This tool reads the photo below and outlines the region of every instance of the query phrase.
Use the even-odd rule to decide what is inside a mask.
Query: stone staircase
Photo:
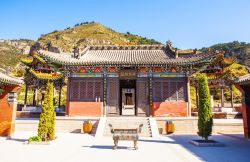
[[[112,135],[110,129],[109,124],[112,124],[114,128],[138,128],[140,124],[143,124],[142,131],[140,135],[138,136],[145,137],[152,137],[152,134],[149,119],[148,117],[134,117],[125,116],[127,117],[122,116],[124,117],[108,117],[106,118],[106,122],[104,132],[104,136],[110,136]]]

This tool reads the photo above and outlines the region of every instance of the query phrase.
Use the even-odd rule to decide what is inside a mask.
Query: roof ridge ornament
[[[162,50],[166,47],[165,46],[161,44],[157,44],[155,45],[93,45],[87,46],[87,50],[86,47],[84,50],[86,50],[85,53],[88,50]],[[84,52],[80,52],[83,53],[84,53]]]
[[[87,53],[90,48],[90,46],[86,46],[81,50],[79,50],[80,52],[79,51],[80,55],[81,56]]]
[[[79,59],[80,55],[79,51],[79,47],[78,46],[74,46],[73,49],[73,57]]]
[[[170,47],[172,47],[172,42],[173,41],[169,40],[167,42],[166,40],[166,45]]]
[[[177,48],[175,48],[175,58],[177,59],[178,58],[178,54],[179,52]]]

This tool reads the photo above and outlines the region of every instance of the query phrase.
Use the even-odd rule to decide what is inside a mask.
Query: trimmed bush
[[[41,137],[43,141],[49,141],[55,139],[55,124],[56,114],[54,109],[53,98],[53,89],[54,91],[53,83],[48,82],[46,89],[44,102],[42,108],[42,112],[40,115],[39,125],[38,128],[38,136],[40,136]]]
[[[40,136],[33,136],[29,138],[28,141],[29,143],[35,141],[37,142],[41,142],[42,140]]]
[[[211,135],[212,131],[213,122],[212,109],[210,95],[210,93],[208,85],[208,80],[206,74],[200,74],[198,77],[199,95],[199,99],[198,118],[198,135],[205,139],[206,140],[208,140],[208,137]]]

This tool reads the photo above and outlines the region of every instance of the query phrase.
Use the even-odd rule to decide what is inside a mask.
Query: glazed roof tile
[[[90,46],[85,48],[83,53],[80,54],[78,58],[74,57],[72,53],[56,53],[43,50],[38,50],[38,54],[49,61],[61,65],[82,65],[86,66],[99,65],[190,65],[205,62],[209,59],[213,58],[217,54],[213,52],[201,54],[195,54],[183,57],[175,57],[175,53],[168,47],[161,45],[152,45],[148,46]]]
[[[0,71],[0,84],[7,85],[18,85],[23,84],[25,83],[21,80],[8,75]]]
[[[241,84],[250,83],[250,74],[245,75],[238,78],[235,82],[236,83]]]

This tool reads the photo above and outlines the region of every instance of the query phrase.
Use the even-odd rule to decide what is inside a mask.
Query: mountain
[[[75,47],[82,47],[88,45],[129,45],[152,44],[161,44],[153,39],[149,39],[136,35],[130,34],[129,32],[125,33],[120,33],[113,30],[98,23],[90,22],[91,23],[85,22],[86,23],[77,24],[73,27],[60,31],[54,31],[50,33],[43,35],[36,41],[29,40],[25,39],[15,40],[0,40],[0,68],[5,68],[9,66],[13,69],[19,62],[19,58],[30,53],[31,50],[37,49],[41,47],[53,49],[57,50],[59,49],[65,52],[72,52]]]
[[[228,56],[233,56],[237,58],[237,62],[243,65],[248,66],[250,67],[250,43],[240,42],[236,41],[232,41],[234,42],[224,43],[216,44],[207,48],[202,48],[201,51],[206,51],[210,48],[211,49],[217,50],[221,50],[225,51],[225,55]]]
[[[59,50],[65,52],[73,52],[74,47],[83,47],[87,45],[133,45],[156,44],[160,44],[160,42],[140,36],[132,34],[128,32],[124,33],[117,32],[99,23],[91,22],[86,22],[77,24],[73,27],[68,27],[67,29],[59,31],[56,30],[50,33],[42,35],[37,41],[28,40],[24,39],[18,40],[0,40],[0,68],[5,68],[8,66],[15,67],[19,62],[19,58],[30,53],[30,51],[43,47],[43,48],[47,48],[52,51],[57,51]],[[235,42],[216,44],[212,46],[196,50],[194,50],[198,53],[203,52],[209,50],[209,48],[217,50],[224,50],[228,56],[233,56],[237,57],[239,63],[250,67],[250,45],[249,43],[234,41]],[[178,50],[180,55],[185,55],[195,52],[192,50]]]
[[[72,52],[75,46],[76,47],[82,47],[88,45],[133,45],[154,44],[160,44],[160,42],[158,42],[153,39],[147,39],[147,38],[136,35],[130,34],[129,32],[125,33],[120,33],[102,25],[103,24],[92,22],[89,23],[87,22],[75,25],[75,27],[66,29],[61,31],[55,31],[41,36],[38,40],[39,46],[48,47],[56,47],[65,52]]]
[[[34,41],[30,40],[21,39],[19,40],[0,40],[0,68],[2,68],[7,69],[5,68],[10,67],[13,69],[19,62],[19,58],[25,55],[29,54],[31,46],[34,44]]]

